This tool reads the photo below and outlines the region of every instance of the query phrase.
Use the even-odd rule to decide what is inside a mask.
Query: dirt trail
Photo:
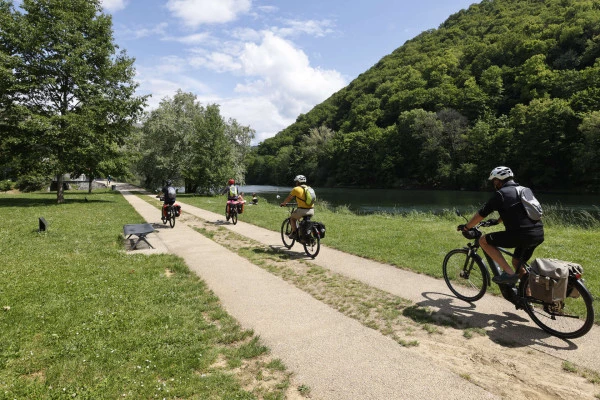
[[[586,337],[572,341],[565,341],[550,337],[530,322],[527,315],[502,299],[488,296],[473,305],[459,301],[451,296],[443,281],[420,275],[323,247],[316,260],[302,259],[302,263],[314,264],[364,283],[387,293],[407,299],[423,307],[464,320],[478,332],[468,339],[463,329],[437,327],[435,335],[420,329],[409,333],[420,345],[406,348],[334,310],[287,283],[258,268],[192,230],[187,225],[209,229],[221,226],[272,248],[281,248],[279,234],[240,221],[236,226],[225,223],[222,216],[183,203],[184,214],[174,230],[160,230],[152,242],[185,258],[189,266],[203,278],[221,299],[227,310],[245,326],[253,328],[273,351],[295,372],[299,380],[311,386],[313,398],[338,398],[491,398],[495,397],[525,399],[593,399],[600,391],[598,375],[592,372],[600,370],[599,335],[596,327]],[[155,207],[125,193],[128,199],[148,222],[159,223]],[[231,257],[235,268],[222,261]],[[302,248],[295,246],[290,252],[300,252]],[[567,371],[578,367],[577,373]]]

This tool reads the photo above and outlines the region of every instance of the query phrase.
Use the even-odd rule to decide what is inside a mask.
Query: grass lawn
[[[468,242],[455,230],[458,224],[465,223],[463,219],[450,212],[440,215],[435,215],[428,213],[413,213],[405,215],[374,214],[368,215],[357,215],[342,206],[334,209],[324,204],[317,204],[314,219],[325,223],[327,229],[323,244],[350,253],[432,276],[442,278],[441,266],[445,255],[449,250],[464,246]],[[543,257],[567,260],[581,264],[584,268],[584,276],[586,285],[593,295],[600,295],[600,223],[591,216],[568,214],[559,209],[551,209],[545,219],[545,242],[536,249],[533,257]],[[246,205],[244,213],[239,216],[240,221],[248,222],[272,230],[279,231],[283,220],[288,216],[287,208],[281,208],[276,204],[269,204],[262,199],[257,206]],[[225,196],[211,197],[187,195],[179,195],[178,200],[224,215]],[[600,307],[595,306],[596,322],[600,322]],[[582,227],[581,217],[589,222],[587,227]],[[496,285],[491,285],[491,292],[499,293]],[[487,228],[489,233],[493,229],[503,229],[501,225],[493,228]]]
[[[55,205],[56,193],[0,194],[0,258],[2,265],[0,272],[0,398],[38,399],[71,398],[100,399],[132,398],[229,399],[282,399],[289,384],[289,376],[280,360],[271,360],[267,349],[251,331],[243,330],[221,307],[219,301],[199,278],[177,257],[170,255],[127,255],[123,249],[122,225],[144,222],[118,192],[99,190],[91,194],[67,191],[65,204]],[[44,217],[49,224],[46,232],[38,232],[38,217]]]

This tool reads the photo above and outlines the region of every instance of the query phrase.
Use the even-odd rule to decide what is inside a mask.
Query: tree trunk
[[[90,175],[88,178],[89,185],[88,194],[91,194],[92,192],[93,176]]]
[[[63,187],[64,181],[64,175],[62,174],[58,174],[57,177],[57,204],[61,204],[64,203],[64,191]]]

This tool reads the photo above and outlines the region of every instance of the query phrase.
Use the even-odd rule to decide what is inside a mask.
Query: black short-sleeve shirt
[[[482,217],[486,217],[494,211],[498,211],[507,231],[511,231],[537,229],[543,229],[543,223],[540,221],[534,221],[527,216],[525,209],[520,200],[516,188],[518,184],[511,180],[505,183],[478,212]]]

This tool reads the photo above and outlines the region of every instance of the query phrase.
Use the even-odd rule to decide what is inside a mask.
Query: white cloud
[[[208,68],[217,72],[228,72],[237,71],[241,70],[242,66],[232,55],[220,52],[213,52],[204,56],[192,57],[189,61],[190,65],[194,67],[204,67]]]
[[[304,52],[298,49],[291,43],[275,35],[271,32],[265,32],[261,44],[247,43],[243,52],[240,57],[245,75],[256,79],[243,84],[237,84],[236,91],[240,93],[251,93],[258,94],[267,98],[277,107],[281,115],[287,118],[295,117],[299,114],[308,111],[315,105],[323,101],[333,93],[345,86],[346,83],[340,73],[334,70],[325,70],[311,67],[308,58]]]
[[[231,32],[231,36],[236,39],[243,41],[257,41],[261,39],[261,33],[253,29],[245,27],[235,29]]]
[[[163,40],[175,41],[188,45],[187,56],[165,57],[154,65],[139,70],[140,92],[154,94],[149,101],[149,109],[155,109],[163,98],[173,96],[178,89],[194,93],[202,104],[219,103],[223,117],[236,119],[240,124],[249,126],[256,131],[255,144],[271,137],[294,122],[300,113],[305,113],[347,84],[339,71],[323,69],[312,65],[308,55],[288,38],[303,35],[319,37],[332,33],[333,24],[329,21],[298,21],[286,20],[284,26],[260,31],[247,26],[240,26],[230,31],[222,32],[229,37],[219,36],[219,32],[195,33],[181,37],[163,36]],[[236,12],[247,11],[241,4],[251,5],[250,1],[169,0],[168,7],[177,16],[183,19],[185,24],[192,26],[210,22],[208,18],[201,17],[212,7],[223,7],[231,13],[222,12],[220,20],[211,12],[212,22],[235,18]],[[194,78],[210,76],[202,73],[202,69],[218,73],[223,79],[219,83],[230,81],[235,92],[228,94],[216,94],[210,86],[221,87],[215,82],[203,82]]]
[[[115,12],[121,10],[125,8],[127,4],[127,0],[101,0],[102,5],[104,10],[110,12]]]
[[[331,20],[320,20],[322,21],[312,20],[303,21],[295,20],[287,20],[285,22],[287,26],[281,28],[277,27],[272,28],[272,31],[278,35],[286,37],[299,35],[300,34],[307,34],[316,37],[323,37],[334,32],[333,28],[335,25]]]
[[[242,125],[249,126],[257,132],[252,142],[253,145],[263,141],[268,138],[273,136],[280,131],[294,122],[295,118],[287,118],[282,116],[277,108],[269,98],[260,97],[242,97],[227,99],[214,100],[209,102],[220,104],[220,108],[223,116],[227,118],[233,118]]]
[[[160,36],[164,35],[165,31],[169,24],[163,22],[156,25],[156,26],[149,28],[128,28],[130,27],[119,29],[123,36],[129,37],[135,39],[139,39],[155,35],[159,35]]]
[[[179,42],[187,45],[200,44],[210,42],[214,40],[209,33],[198,33],[185,36],[181,37],[167,37],[163,40],[171,40]]]
[[[137,92],[142,95],[151,94],[153,96],[147,100],[148,105],[147,108],[149,111],[157,108],[161,100],[167,97],[173,97],[179,89],[196,94],[201,94],[205,96],[212,96],[212,90],[209,85],[185,74],[188,61],[176,56],[162,57],[157,64],[150,67],[146,66],[137,66],[136,71],[136,80],[140,85]]]
[[[211,24],[226,23],[235,20],[239,15],[247,13],[251,10],[252,0],[169,0],[166,7],[172,12],[175,17],[182,19],[184,24],[193,28],[203,24]]]

